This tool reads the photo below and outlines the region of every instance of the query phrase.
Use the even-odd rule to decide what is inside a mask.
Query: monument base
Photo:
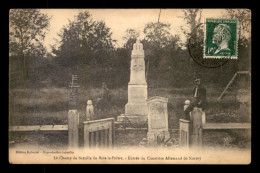
[[[156,136],[160,135],[161,137],[164,136],[165,138],[164,137],[164,142],[168,140],[170,137],[170,133],[167,131],[163,131],[161,132],[148,132],[147,135],[147,140],[149,145],[155,145],[157,144],[156,137]]]
[[[148,112],[147,103],[139,103],[135,104],[131,103],[127,103],[125,106],[125,113],[126,115],[143,116],[147,116]]]
[[[121,114],[121,115],[117,117],[117,121],[122,122],[123,122],[126,117],[131,123],[144,123],[146,122],[148,118],[147,116],[143,116],[129,115],[125,114],[127,115],[124,114]]]

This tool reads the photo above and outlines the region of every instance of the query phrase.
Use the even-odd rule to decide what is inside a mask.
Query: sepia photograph
[[[9,164],[15,164],[247,164],[251,164],[251,11],[247,9],[161,9],[10,9],[9,14],[9,99],[8,132]]]

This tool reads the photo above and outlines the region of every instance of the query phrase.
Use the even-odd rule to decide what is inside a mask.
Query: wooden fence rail
[[[84,147],[87,148],[93,148],[97,147],[104,148],[112,148],[114,145],[115,131],[115,127],[114,118],[108,118],[106,119],[97,120],[89,121],[85,121],[84,124]]]
[[[179,120],[180,124],[180,146],[188,148],[191,146],[202,147],[202,145],[203,131],[208,130],[212,130],[216,131],[223,130],[240,130],[238,129],[246,130],[250,130],[251,128],[251,123],[207,123],[203,124],[202,121],[202,112],[199,108],[195,108],[192,113],[192,121],[189,121],[181,119]]]
[[[251,129],[251,123],[206,123],[202,125],[203,130],[219,130],[226,129],[224,130],[233,129]]]
[[[37,125],[35,126],[10,126],[9,128],[9,132],[31,132],[29,131],[34,132],[34,131],[36,132],[40,131],[41,132],[47,132],[47,133],[51,131],[67,131],[68,129],[68,125]]]

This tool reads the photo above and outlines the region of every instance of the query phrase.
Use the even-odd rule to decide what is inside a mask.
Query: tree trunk
[[[21,38],[21,47],[22,45],[21,50],[21,54],[23,61],[23,69],[22,67],[23,71],[23,76],[24,80],[26,80],[28,76],[27,69],[27,65],[26,56],[24,54],[24,45],[23,38]],[[22,36],[22,31],[21,34]]]
[[[146,75],[146,82],[148,82],[148,78],[149,66],[149,56],[147,56],[147,62]]]
[[[23,55],[23,75],[24,79],[27,79],[28,75],[27,71],[26,58],[23,53],[22,57]]]

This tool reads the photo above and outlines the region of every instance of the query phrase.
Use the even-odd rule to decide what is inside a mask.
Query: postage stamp
[[[205,23],[205,33],[204,37],[205,39],[204,50],[204,54],[203,58],[207,58],[226,59],[237,59],[238,55],[237,47],[238,41],[237,25],[238,23],[236,19],[211,19],[207,18]]]

